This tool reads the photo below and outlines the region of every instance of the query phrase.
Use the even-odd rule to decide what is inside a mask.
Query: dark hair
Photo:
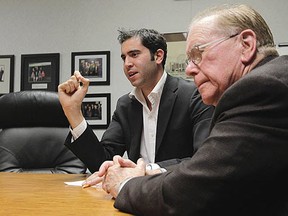
[[[167,54],[167,47],[166,40],[160,33],[155,30],[151,29],[147,29],[141,28],[143,29],[135,30],[125,30],[121,29],[117,31],[119,32],[118,40],[120,44],[133,37],[137,37],[141,39],[142,45],[149,49],[151,55],[151,59],[153,62],[154,58],[154,55],[158,49],[162,49],[164,51],[164,55],[162,63],[163,68],[164,68],[166,60]]]

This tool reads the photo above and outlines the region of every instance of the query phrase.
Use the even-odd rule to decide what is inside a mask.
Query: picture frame
[[[277,50],[280,56],[283,55],[288,55],[288,42],[280,42],[282,43],[278,43],[278,45]]]
[[[167,53],[167,57],[165,67],[165,71],[169,74],[176,77],[180,77],[187,80],[193,80],[193,77],[188,77],[185,72],[186,68],[186,62],[185,64],[186,59],[186,55],[185,51],[186,47],[186,42],[187,32],[177,32],[173,33],[164,33],[163,36],[166,40],[167,44],[167,48],[168,52]]]
[[[60,53],[45,53],[43,54],[27,54],[21,55],[21,88],[20,86],[21,91],[26,90],[38,90],[53,91],[57,91],[59,83],[59,69]]]
[[[90,81],[90,85],[110,85],[110,51],[90,51],[88,52],[72,52],[71,55],[71,75],[73,75],[75,71],[79,71],[84,77],[89,79]]]
[[[84,98],[82,103],[82,107],[81,107],[83,115],[90,126],[94,129],[107,129],[110,123],[110,118],[111,118],[110,114],[111,104],[111,94],[109,93],[100,93],[96,94],[86,94],[85,98]]]
[[[0,55],[0,96],[14,91],[14,55]]]

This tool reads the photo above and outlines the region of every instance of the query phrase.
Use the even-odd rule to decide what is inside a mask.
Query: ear
[[[162,64],[162,63],[164,56],[164,51],[162,49],[158,49],[156,52],[154,57],[157,64]]]
[[[242,52],[241,59],[243,63],[243,64],[247,65],[248,64],[255,58],[257,51],[257,41],[256,34],[250,29],[246,29],[240,33],[240,38],[242,42]]]

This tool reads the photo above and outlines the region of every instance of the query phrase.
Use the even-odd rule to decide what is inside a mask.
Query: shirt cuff
[[[78,126],[73,129],[70,126],[70,130],[72,135],[73,142],[74,141],[78,138],[83,134],[87,127],[87,123],[85,119],[83,119],[81,123]]]
[[[154,163],[150,163],[146,165],[146,170],[154,170],[162,168],[158,165],[159,164]]]
[[[119,186],[118,193],[119,194],[121,190],[126,183],[134,177],[129,177],[131,178],[128,178],[122,182],[121,182]]]

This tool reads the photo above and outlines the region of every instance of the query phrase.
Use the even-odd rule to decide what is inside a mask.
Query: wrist
[[[65,114],[66,116],[72,129],[76,128],[83,120],[85,120],[84,116],[83,115],[81,109],[79,113],[79,110],[75,111],[69,110],[68,112],[66,109]]]

